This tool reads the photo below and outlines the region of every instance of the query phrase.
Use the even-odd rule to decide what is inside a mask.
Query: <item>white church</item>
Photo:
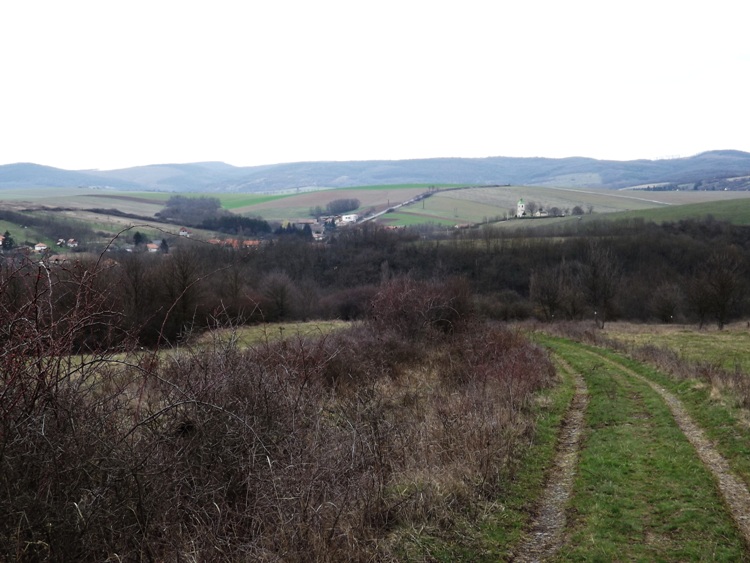
[[[549,217],[549,212],[545,210],[540,207],[532,214],[527,213],[526,209],[526,205],[522,197],[517,204],[516,218],[527,217]]]
[[[526,215],[525,204],[523,198],[522,198],[518,200],[517,206],[516,217],[525,217]]]

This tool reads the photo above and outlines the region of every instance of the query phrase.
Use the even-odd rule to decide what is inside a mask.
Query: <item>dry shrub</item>
[[[465,324],[473,319],[473,309],[470,291],[466,280],[453,278],[444,282],[434,281],[416,281],[406,277],[391,279],[385,283],[371,301],[370,322],[374,329],[382,333],[395,332],[399,337],[412,340],[436,333],[448,334],[462,330]]]
[[[320,309],[323,316],[329,318],[338,318],[344,320],[359,320],[365,318],[368,312],[373,295],[377,292],[377,287],[367,285],[344,289],[331,293],[320,300]]]
[[[32,282],[29,303],[13,307],[0,295],[12,324],[4,324],[0,426],[0,560],[152,561],[167,560],[364,561],[393,559],[383,539],[396,527],[419,523],[445,526],[484,499],[498,495],[533,424],[529,416],[530,395],[551,381],[551,367],[544,354],[514,333],[473,323],[462,285],[396,281],[383,287],[375,302],[376,318],[349,330],[315,339],[296,338],[239,350],[234,339],[214,339],[204,348],[139,353],[115,358],[99,355],[76,358],[67,355],[74,329],[99,320],[105,297],[88,288],[61,326],[55,318],[43,322],[44,297],[55,285]],[[29,312],[36,312],[40,320],[29,329]]]

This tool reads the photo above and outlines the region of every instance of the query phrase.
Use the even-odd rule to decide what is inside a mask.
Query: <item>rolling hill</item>
[[[309,188],[416,183],[420,184],[441,183],[481,185],[516,185],[619,189],[639,185],[671,183],[690,185],[734,178],[750,177],[750,153],[726,150],[702,153],[691,157],[662,160],[615,161],[576,157],[558,159],[502,157],[472,158],[441,158],[387,161],[303,162],[247,167],[237,167],[218,162],[150,165],[110,171],[92,170],[72,171],[33,164],[13,164],[0,166],[0,188],[61,187],[103,187],[119,190],[201,192],[229,193],[234,192],[271,192]],[[750,179],[732,183],[732,189],[749,189]]]

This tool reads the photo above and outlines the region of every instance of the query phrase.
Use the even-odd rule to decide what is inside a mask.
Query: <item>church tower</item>
[[[526,215],[525,208],[525,204],[523,198],[520,198],[517,204],[517,211],[516,216],[519,217],[523,217]]]

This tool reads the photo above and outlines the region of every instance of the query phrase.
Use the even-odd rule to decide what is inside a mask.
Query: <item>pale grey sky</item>
[[[240,166],[300,161],[506,156],[586,156],[621,160],[685,156],[712,149],[750,150],[750,41],[747,36],[750,6],[741,0],[631,0],[395,1],[318,0],[208,1],[6,0],[0,6],[0,163],[31,162],[71,169],[108,169],[157,163],[217,160]]]

